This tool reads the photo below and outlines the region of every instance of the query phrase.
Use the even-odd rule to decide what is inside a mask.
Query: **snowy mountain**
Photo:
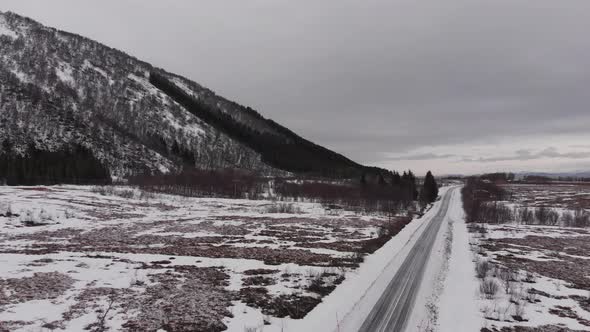
[[[205,169],[228,168],[241,168],[269,173],[285,171],[333,176],[355,176],[368,169],[338,154],[309,142],[271,120],[267,120],[251,109],[227,100],[198,84],[180,76],[169,73],[117,50],[80,36],[46,27],[32,20],[13,13],[0,13],[0,149],[0,175],[24,169],[32,176],[42,176],[74,169],[100,168],[76,175],[80,177],[93,175],[101,177],[105,170],[112,176],[122,177],[139,173],[151,173],[177,171],[187,166]],[[50,160],[55,169],[39,172],[37,164]]]

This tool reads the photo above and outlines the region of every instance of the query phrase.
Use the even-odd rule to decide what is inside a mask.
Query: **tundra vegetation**
[[[481,332],[504,331],[584,331],[590,329],[590,308],[587,304],[590,285],[586,276],[590,274],[590,263],[584,258],[590,248],[589,214],[590,204],[590,185],[580,180],[564,182],[563,180],[532,177],[516,180],[512,174],[497,173],[467,179],[462,190],[463,206],[471,234],[471,247],[475,256],[474,276],[480,280],[480,307],[486,323]]]

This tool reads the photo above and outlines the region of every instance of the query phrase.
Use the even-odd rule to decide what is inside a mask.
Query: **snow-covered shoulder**
[[[452,199],[449,215],[449,238],[445,244],[450,251],[447,270],[438,304],[438,331],[445,332],[464,332],[479,331],[483,324],[483,320],[478,307],[478,283],[475,277],[473,258],[469,243],[470,238],[465,222],[460,193],[458,192]]]

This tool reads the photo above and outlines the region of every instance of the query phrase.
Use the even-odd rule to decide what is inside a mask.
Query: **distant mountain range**
[[[184,77],[169,73],[117,50],[81,36],[46,27],[35,21],[10,12],[0,14],[0,178],[51,177],[101,178],[106,176],[125,177],[135,174],[175,172],[190,166],[202,169],[239,168],[270,174],[296,173],[332,177],[359,177],[365,174],[384,174],[384,170],[362,166],[341,155],[302,138],[283,126],[263,117],[255,111],[219,96],[212,91]]]

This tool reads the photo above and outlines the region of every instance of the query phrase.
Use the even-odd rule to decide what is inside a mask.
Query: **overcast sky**
[[[314,0],[151,1],[141,0],[55,0],[49,1],[1,0],[0,11],[10,10],[35,19],[47,25],[84,35],[205,85],[223,96],[249,106],[311,140],[342,153],[359,162],[394,169],[412,168],[420,174],[431,168],[436,173],[471,173],[508,170],[521,171],[590,170],[590,0],[489,0],[402,1],[396,0]]]

